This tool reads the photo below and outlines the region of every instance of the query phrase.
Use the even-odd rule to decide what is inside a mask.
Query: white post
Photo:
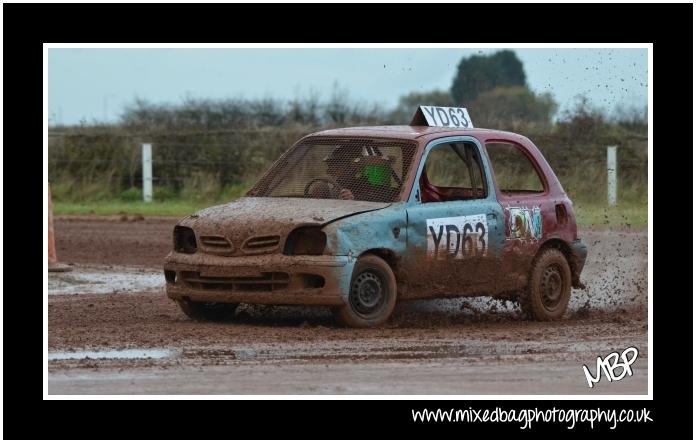
[[[607,180],[608,204],[612,207],[616,206],[617,202],[617,171],[616,158],[617,146],[607,146]]]
[[[143,143],[142,146],[142,160],[143,196],[143,200],[146,202],[152,202],[152,145],[149,143]]]

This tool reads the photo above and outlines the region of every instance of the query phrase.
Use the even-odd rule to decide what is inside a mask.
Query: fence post
[[[146,202],[152,202],[152,147],[151,143],[142,143],[142,160],[143,196],[143,200]]]
[[[616,160],[617,146],[607,146],[607,184],[608,186],[607,191],[608,201],[608,205],[612,207],[616,206],[617,202],[617,167]]]

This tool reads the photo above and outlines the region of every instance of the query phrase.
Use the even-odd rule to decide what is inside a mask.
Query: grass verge
[[[648,226],[648,209],[647,204],[622,204],[615,207],[608,207],[604,205],[590,204],[575,204],[575,211],[578,225],[585,227],[593,226],[598,227],[605,226],[609,227],[644,228]]]
[[[124,214],[131,215],[156,216],[184,216],[211,205],[215,204],[215,202],[204,203],[180,200],[162,201],[154,201],[150,203],[140,202],[127,202],[116,200],[105,200],[107,201],[89,202],[66,202],[54,201],[53,204],[54,215],[120,215]]]

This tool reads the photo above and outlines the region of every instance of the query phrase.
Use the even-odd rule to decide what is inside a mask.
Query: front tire
[[[359,328],[372,327],[380,325],[387,321],[395,307],[397,295],[397,286],[394,274],[389,265],[381,258],[370,253],[359,258],[354,268],[349,291],[349,297],[347,303],[334,311],[338,321],[345,326]]]
[[[566,311],[569,302],[571,291],[571,271],[566,258],[562,252],[557,249],[550,248],[543,251],[535,258],[530,275],[527,289],[521,298],[521,307],[526,314],[533,319],[540,321],[551,321],[560,320]]]
[[[220,321],[229,319],[233,316],[238,304],[203,302],[195,302],[187,300],[178,300],[177,302],[182,311],[191,319],[199,321]]]

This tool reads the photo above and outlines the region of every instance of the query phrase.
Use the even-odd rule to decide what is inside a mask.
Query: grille
[[[258,276],[246,277],[214,277],[202,276],[197,272],[182,272],[182,280],[189,286],[195,289],[212,290],[220,290],[252,292],[271,292],[275,290],[287,289],[290,276],[286,273],[263,273]]]
[[[379,202],[390,202],[397,201],[403,186],[403,182],[410,168],[416,148],[416,143],[408,140],[348,137],[326,137],[319,136],[305,138],[283,155],[267,172],[248,194],[249,196],[272,197],[293,197],[327,199],[350,199]]]
[[[230,242],[226,238],[219,236],[200,236],[201,244],[207,248],[219,253],[226,252],[232,252],[233,248]]]
[[[253,237],[249,239],[244,243],[243,247],[244,251],[248,253],[261,252],[269,250],[277,247],[280,241],[280,237],[276,235],[270,235],[266,236],[261,236]]]

